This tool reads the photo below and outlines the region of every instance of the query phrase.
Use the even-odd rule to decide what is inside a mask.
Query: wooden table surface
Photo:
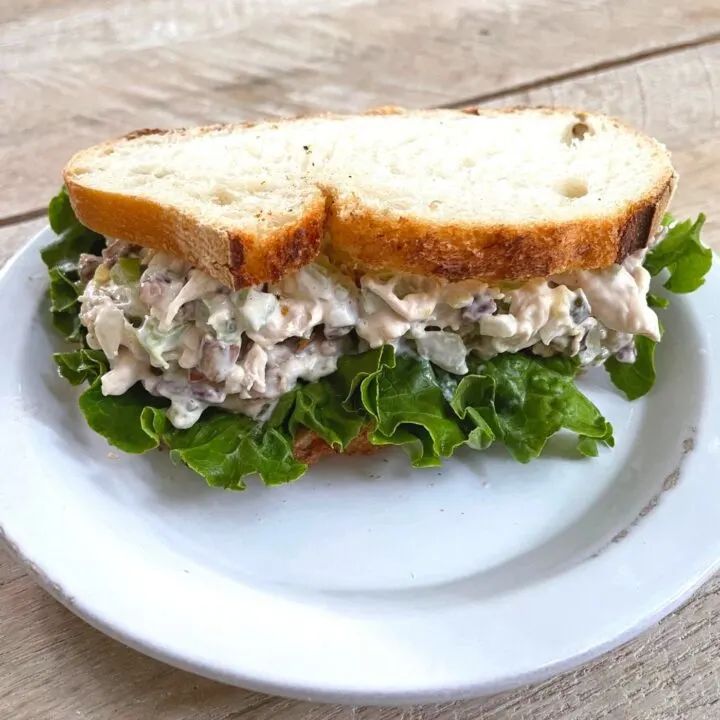
[[[0,7],[0,260],[4,260],[42,225],[46,202],[59,184],[61,167],[73,150],[138,127],[162,127],[329,110],[357,110],[377,105],[550,104],[573,105],[615,113],[662,139],[671,149],[682,180],[673,206],[681,216],[703,210],[710,216],[707,238],[717,245],[720,235],[720,2],[716,0],[582,0],[208,0],[204,2],[173,0],[3,0]],[[0,720],[118,719],[269,720],[514,718],[538,720],[613,718],[693,720],[720,717],[720,578],[710,582],[687,605],[645,635],[586,667],[539,685],[487,699],[405,709],[350,708],[290,701],[220,685],[153,661],[94,631],[42,592],[12,558],[0,550]]]

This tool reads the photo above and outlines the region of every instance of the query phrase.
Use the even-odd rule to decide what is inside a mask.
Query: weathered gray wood
[[[703,43],[720,33],[720,4],[713,0],[696,0],[658,5],[654,0],[506,0],[480,3],[475,0],[318,0],[179,2],[175,0],[69,0],[45,4],[32,0],[5,0],[0,9],[0,94],[0,164],[0,219],[40,208],[59,181],[60,169],[75,149],[139,127],[157,127],[225,121],[257,116],[360,109],[385,103],[418,106],[452,103],[608,63],[622,63],[639,54],[662,54],[678,44]]]

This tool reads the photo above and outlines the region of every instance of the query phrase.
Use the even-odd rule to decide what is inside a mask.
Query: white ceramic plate
[[[678,605],[716,568],[720,555],[720,392],[710,369],[720,362],[720,295],[716,276],[692,298],[674,298],[664,318],[668,333],[658,352],[659,383],[646,400],[629,404],[608,384],[604,371],[592,372],[581,384],[616,427],[617,448],[591,460],[574,458],[561,438],[552,444],[547,456],[525,467],[511,461],[502,450],[462,454],[440,470],[411,471],[403,454],[326,461],[295,484],[268,490],[255,482],[244,494],[215,490],[159,452],[143,457],[118,456],[87,428],[75,404],[77,392],[56,376],[50,353],[62,347],[45,319],[45,272],[36,251],[54,237],[45,230],[6,267],[0,283],[0,336],[3,340],[0,416],[0,525],[7,541],[53,595],[97,628],[156,658],[222,681],[288,696],[354,702],[401,703],[486,694],[538,680],[587,660],[632,637]]]

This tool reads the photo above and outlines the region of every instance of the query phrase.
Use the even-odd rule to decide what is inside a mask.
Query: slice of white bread
[[[236,287],[269,281],[312,260],[322,250],[348,269],[401,271],[459,279],[519,280],[568,270],[605,267],[647,243],[667,206],[677,178],[663,145],[607,116],[564,109],[452,110],[406,111],[390,108],[362,115],[312,117],[261,123],[166,131],[146,130],[79,152],[69,161],[63,176],[80,222],[103,234],[181,256],[227,285]]]

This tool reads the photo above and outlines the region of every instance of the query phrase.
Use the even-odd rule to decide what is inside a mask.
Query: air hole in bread
[[[565,179],[561,182],[558,189],[561,195],[570,199],[576,199],[587,195],[588,191],[588,186],[586,181],[580,178],[573,177]]]
[[[589,125],[584,122],[578,122],[573,125],[571,129],[571,133],[574,138],[581,141],[583,140],[586,134],[591,133],[591,129]]]
[[[594,134],[594,129],[582,119],[568,127],[563,136],[563,142],[568,145],[572,145],[583,141],[587,135],[591,135]]]

